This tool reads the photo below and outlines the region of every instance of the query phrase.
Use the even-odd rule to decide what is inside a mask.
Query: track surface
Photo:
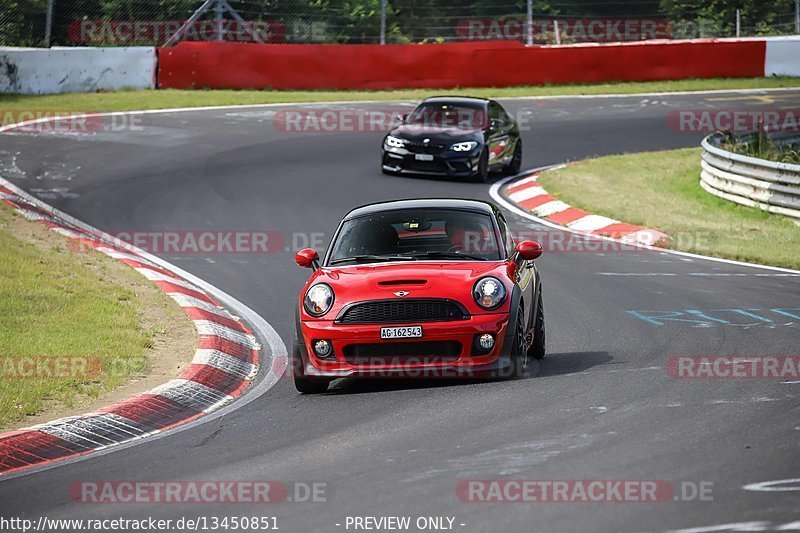
[[[754,521],[771,528],[800,518],[799,492],[755,492],[742,489],[746,484],[800,477],[800,384],[769,380],[674,380],[665,373],[666,360],[672,356],[798,354],[800,321],[769,311],[756,312],[771,322],[723,309],[800,308],[800,278],[779,273],[659,253],[572,252],[546,254],[538,261],[545,285],[549,354],[532,378],[513,382],[466,383],[393,381],[386,383],[339,381],[331,394],[313,397],[296,395],[290,380],[283,380],[257,400],[219,420],[118,452],[0,482],[0,509],[3,516],[82,518],[277,515],[283,531],[343,531],[346,516],[369,515],[454,516],[456,531],[626,531],[665,530]],[[390,177],[378,173],[379,133],[286,133],[273,125],[274,107],[148,115],[141,117],[143,130],[91,135],[3,135],[0,139],[2,174],[57,207],[104,230],[273,230],[289,236],[323,233],[326,240],[343,214],[355,205],[393,198],[439,196],[488,198],[488,186],[443,180]],[[670,110],[798,105],[800,92],[771,93],[771,103],[732,94],[505,101],[511,111],[532,114],[531,128],[524,133],[525,169],[600,154],[697,145],[702,135],[674,131],[666,124]],[[82,505],[71,502],[67,488],[78,480],[264,479],[327,483],[327,502],[282,504],[268,507],[192,505]],[[454,493],[458,479],[651,479],[713,483],[713,502],[672,502],[649,504],[473,504],[460,502]],[[260,313],[290,346],[294,301],[308,273],[294,266],[291,252],[262,255],[169,255],[161,256],[220,287]],[[662,327],[634,317],[629,310],[671,311],[701,310],[730,323],[666,322]],[[508,214],[517,230],[544,231],[537,223]],[[387,108],[387,104],[350,104],[336,109]]]

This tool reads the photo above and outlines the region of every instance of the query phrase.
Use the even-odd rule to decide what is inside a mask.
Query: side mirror
[[[400,124],[405,124],[407,121],[410,115],[411,114],[406,113],[399,115],[399,120]]]
[[[313,249],[309,248],[305,248],[297,252],[295,258],[296,263],[300,266],[306,268],[311,268],[315,269],[315,270],[319,268],[319,256],[317,252]]]
[[[518,243],[516,247],[517,256],[523,260],[531,261],[540,257],[543,252],[542,246],[537,241],[523,241]]]

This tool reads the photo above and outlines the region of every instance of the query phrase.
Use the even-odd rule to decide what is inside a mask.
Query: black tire
[[[294,384],[297,391],[304,394],[319,394],[327,391],[330,380],[321,378],[312,378],[304,376],[304,367],[299,346],[296,339],[293,348],[292,358],[291,362]]]
[[[519,173],[521,168],[522,162],[522,142],[520,138],[516,144],[512,158],[510,163],[504,167],[503,171],[505,175],[515,175]]]
[[[542,293],[541,288],[540,288],[537,300],[537,312],[536,321],[534,325],[533,332],[534,337],[533,342],[528,349],[528,356],[533,359],[540,360],[544,358],[546,354],[545,333],[545,323]]]
[[[481,154],[479,162],[478,169],[475,174],[472,175],[472,180],[476,182],[483,183],[487,181],[489,177],[488,152],[485,147]]]
[[[517,379],[527,375],[528,367],[528,353],[525,348],[524,309],[520,307],[517,314],[515,332],[512,340],[513,344],[510,354],[510,366],[509,379]]]

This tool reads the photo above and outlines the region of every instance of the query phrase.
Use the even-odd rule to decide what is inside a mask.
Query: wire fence
[[[669,8],[670,0],[634,0],[628,1],[582,0],[560,3],[543,0],[475,0],[458,4],[444,0],[46,0],[0,0],[0,45],[24,47],[166,45],[181,41],[219,41],[282,43],[417,43],[498,40],[517,40],[527,44],[566,44],[588,42],[615,42],[667,39],[800,34],[800,0],[778,0],[762,8],[738,13],[734,9],[723,13],[699,9],[694,12],[677,14]]]

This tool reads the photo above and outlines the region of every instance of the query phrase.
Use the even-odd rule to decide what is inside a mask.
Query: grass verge
[[[192,356],[195,337],[190,320],[171,299],[124,264],[88,249],[78,252],[63,238],[36,222],[29,221],[5,206],[0,206],[0,428],[18,427],[90,410],[165,381],[164,375],[172,375]],[[111,397],[122,392],[121,398]]]
[[[494,98],[536,96],[614,94],[631,94],[651,92],[662,92],[778,88],[800,87],[800,79],[793,77],[771,77],[766,78],[694,79],[672,81],[511,87],[505,88],[422,89],[375,91],[318,91],[222,90],[147,90],[49,95],[0,95],[0,112],[27,111],[98,112],[228,105],[356,100],[410,100],[421,99],[434,94],[468,95]]]
[[[677,250],[731,259],[790,268],[800,268],[800,227],[788,218],[732,203],[708,194],[699,185],[700,149],[687,149],[602,157],[542,174],[539,180],[548,192],[563,201],[592,213],[662,231],[672,238],[669,246]]]

